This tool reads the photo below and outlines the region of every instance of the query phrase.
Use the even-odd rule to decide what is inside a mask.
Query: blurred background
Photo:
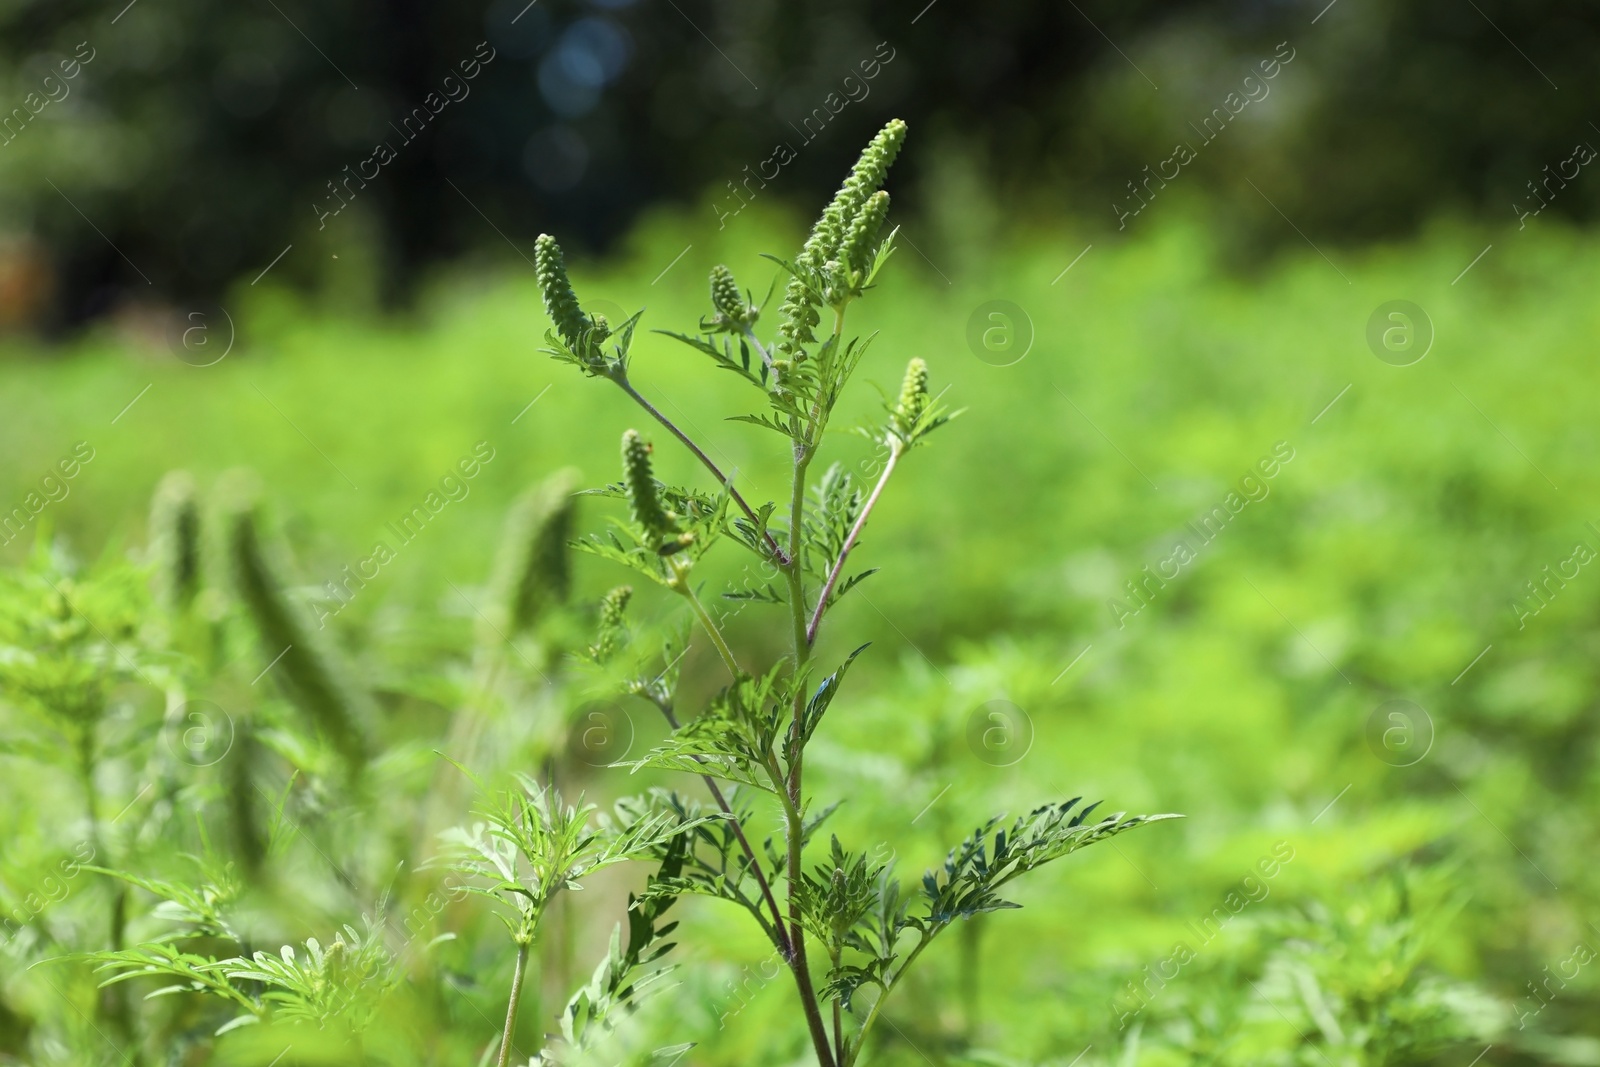
[[[275,280],[307,288],[329,283],[328,249],[342,249],[340,276],[360,271],[387,303],[401,304],[429,269],[558,227],[568,242],[606,251],[655,208],[736,211],[740,197],[808,204],[829,192],[861,143],[890,114],[911,122],[923,146],[898,175],[905,211],[931,220],[958,203],[971,230],[1041,215],[1115,228],[1135,186],[1187,141],[1198,155],[1169,195],[1204,199],[1238,266],[1303,237],[1337,245],[1409,237],[1437,216],[1505,221],[1553,199],[1537,185],[1595,131],[1594,11],[1587,3],[1430,0],[1315,6],[1290,0],[1066,5],[1010,0],[978,7],[841,3],[641,3],[630,0],[283,5],[186,1],[170,4],[9,3],[4,10],[5,121],[0,146],[5,324],[52,331],[151,302],[213,297],[277,260]],[[1591,183],[1578,182],[1549,205],[1560,219],[1588,219],[1597,199]],[[57,64],[78,55],[82,73],[64,78]],[[1260,77],[1282,42],[1282,73]],[[785,144],[793,162],[762,167]],[[387,142],[393,159],[363,166]]]
[[[640,418],[622,395],[546,359],[532,240],[559,236],[586,308],[683,331],[709,312],[706,273],[725,262],[760,302],[825,200],[874,131],[899,116],[912,132],[888,183],[902,240],[881,284],[850,314],[878,338],[837,426],[870,419],[913,355],[966,413],[898,473],[860,551],[882,570],[838,611],[825,660],[872,639],[813,764],[818,794],[850,797],[833,828],[855,848],[892,840],[910,882],[988,814],[1082,793],[1115,809],[1187,814],[1035,875],[1018,902],[928,955],[928,972],[889,1015],[876,1062],[902,1064],[1600,1065],[1600,882],[1596,876],[1600,654],[1600,446],[1595,425],[1600,9],[1574,0],[1126,0],[863,3],[669,0],[311,3],[295,0],[8,1],[0,4],[0,512],[6,666],[56,583],[149,568],[149,499],[167,471],[191,471],[210,509],[223,471],[250,467],[283,541],[291,596],[387,717],[395,795],[426,793],[452,709],[471,691],[480,601],[512,502],[560,467],[612,481],[618,434]],[[39,895],[84,833],[73,774],[40,755],[78,735],[35,725],[17,688],[0,688],[0,811],[15,831],[0,861],[0,1063],[123,1063],[90,969],[36,970],[38,961],[103,944],[108,899],[136,939],[165,929],[148,892],[119,897],[89,873]],[[269,661],[243,628],[208,649],[200,688],[231,724],[251,717],[282,731],[254,772],[307,829],[291,869],[296,904],[261,920],[261,945],[322,936],[388,902],[407,915],[435,888],[396,841],[410,808],[363,799],[380,843],[348,838],[284,695],[258,681]],[[805,1063],[805,1040],[761,945],[709,902],[681,906],[681,984],[648,1004],[624,1042],[593,1061],[666,1064],[683,1041],[692,1064]],[[190,810],[228,811],[230,760],[186,760],[155,697],[121,677],[110,684],[99,824],[115,866],[175,877],[174,841],[200,850]],[[511,957],[487,917],[457,907],[428,920],[459,939],[407,964],[419,989],[391,1024],[429,1035],[382,1062],[473,1063],[493,1039]],[[552,671],[621,573],[582,558],[566,612],[518,645],[536,668],[504,697],[494,773],[552,764],[589,694]],[[788,457],[734,415],[752,398],[684,347],[641,330],[634,377],[764,500],[781,491]],[[536,1037],[605,946],[627,884],[587,899],[524,1013]],[[330,590],[481,442],[495,458],[349,602]],[[183,1001],[144,1032],[177,1063],[269,1063],[277,1047],[212,1036],[219,1019]],[[735,644],[767,656],[781,647],[782,620],[753,604],[728,616]],[[598,761],[554,764],[602,801],[645,783]],[[144,751],[169,751],[170,792],[141,792]],[[690,693],[714,688],[717,661],[697,647],[684,668]],[[701,484],[687,457],[657,443],[665,478]],[[618,721],[642,747],[663,729],[635,708]],[[667,626],[671,605],[640,592],[640,626]],[[869,463],[872,446],[839,432],[833,459]],[[1195,931],[1220,905],[1233,917],[1215,940]],[[579,528],[603,529],[606,505],[585,500]],[[746,579],[731,562],[707,580],[733,592]],[[217,633],[240,622],[219,591]]]

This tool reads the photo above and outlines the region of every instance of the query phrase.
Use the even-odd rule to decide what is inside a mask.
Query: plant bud
[[[672,533],[673,523],[661,505],[650,459],[651,447],[636,430],[630,429],[622,437],[622,452],[624,480],[629,499],[632,518],[647,531],[654,534]]]
[[[336,981],[341,978],[347,961],[348,948],[342,937],[336,935],[333,943],[329,945],[324,954],[324,973],[330,978]]]

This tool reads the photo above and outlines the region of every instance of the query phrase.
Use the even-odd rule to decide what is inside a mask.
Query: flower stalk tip
[[[892,422],[897,433],[902,437],[908,438],[914,433],[916,426],[928,403],[928,370],[924,360],[917,356],[908,362],[899,399],[892,413]]]
[[[650,457],[652,448],[636,430],[628,429],[622,437],[622,454],[624,481],[633,520],[647,531],[654,534],[666,534],[674,532],[671,517],[662,507]]]
[[[613,588],[601,600],[597,644],[590,650],[596,661],[603,663],[609,660],[621,646],[625,630],[625,613],[634,589],[626,584]]]
[[[715,325],[724,329],[741,330],[757,322],[759,310],[744,299],[730,270],[724,264],[712,268],[710,279],[711,298],[716,314]]]
[[[546,310],[562,340],[575,351],[579,350],[593,324],[583,313],[570,283],[561,249],[555,238],[548,234],[540,234],[535,243],[535,266],[536,276]]]
[[[880,190],[872,194],[857,214],[840,249],[839,260],[855,276],[865,276],[871,265],[875,239],[887,216],[890,198],[887,192]]]

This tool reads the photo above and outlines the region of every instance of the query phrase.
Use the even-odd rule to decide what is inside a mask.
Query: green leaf
[[[1058,804],[1042,806],[1017,819],[1008,830],[996,830],[1002,820],[997,815],[949,853],[942,869],[928,872],[922,881],[927,910],[924,919],[928,927],[937,929],[959,918],[1015,905],[999,897],[998,890],[1013,879],[1078,850],[1143,825],[1182,816],[1171,814],[1128,816],[1118,813],[1089,824],[1086,820],[1098,803],[1074,811],[1081,797]]]
[[[849,655],[841,666],[823,680],[808,701],[802,717],[801,744],[809,741],[837,694],[845,674],[856,659],[871,644],[869,642],[858,647]]]
[[[750,757],[749,733],[738,724],[708,712],[692,720],[638,759],[617,764],[634,772],[649,768],[704,774],[775,793],[770,781]]]
[[[716,364],[723,369],[731,371],[765,391],[766,368],[762,364],[759,372],[752,372],[750,354],[747,344],[741,339],[740,346],[741,352],[738,357],[734,357],[731,338],[721,338],[719,343],[710,339],[666,330],[655,330],[654,332],[674,339],[711,357]]]

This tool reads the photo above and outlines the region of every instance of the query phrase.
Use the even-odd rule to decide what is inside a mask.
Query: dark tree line
[[[426,264],[553,228],[598,248],[624,231],[642,208],[668,199],[700,204],[709,188],[728,212],[757,195],[809,201],[826,192],[856,146],[891,113],[971,168],[1008,203],[1018,194],[1115,226],[1130,196],[1169,192],[1145,181],[1187,142],[1184,189],[1213,199],[1229,225],[1259,241],[1296,240],[1277,210],[1319,242],[1402,236],[1440,210],[1514,221],[1520,209],[1588,218],[1597,183],[1569,165],[1579,143],[1600,144],[1595,74],[1600,12],[1575,0],[1275,0],[884,2],[741,0],[473,0],[459,4],[398,0],[120,0],[98,3],[24,0],[0,11],[0,260],[0,303],[33,295],[56,324],[82,321],[128,297],[201,298],[264,268],[291,243],[299,250],[274,267],[285,279],[314,282],[330,248],[357,236],[377,253],[388,296],[398,298]],[[1242,80],[1286,45],[1296,57],[1221,138],[1202,140],[1204,118],[1253,91]],[[926,197],[927,152],[905,168],[910,212]],[[18,282],[19,256],[49,283]],[[93,53],[70,80],[60,64]]]

